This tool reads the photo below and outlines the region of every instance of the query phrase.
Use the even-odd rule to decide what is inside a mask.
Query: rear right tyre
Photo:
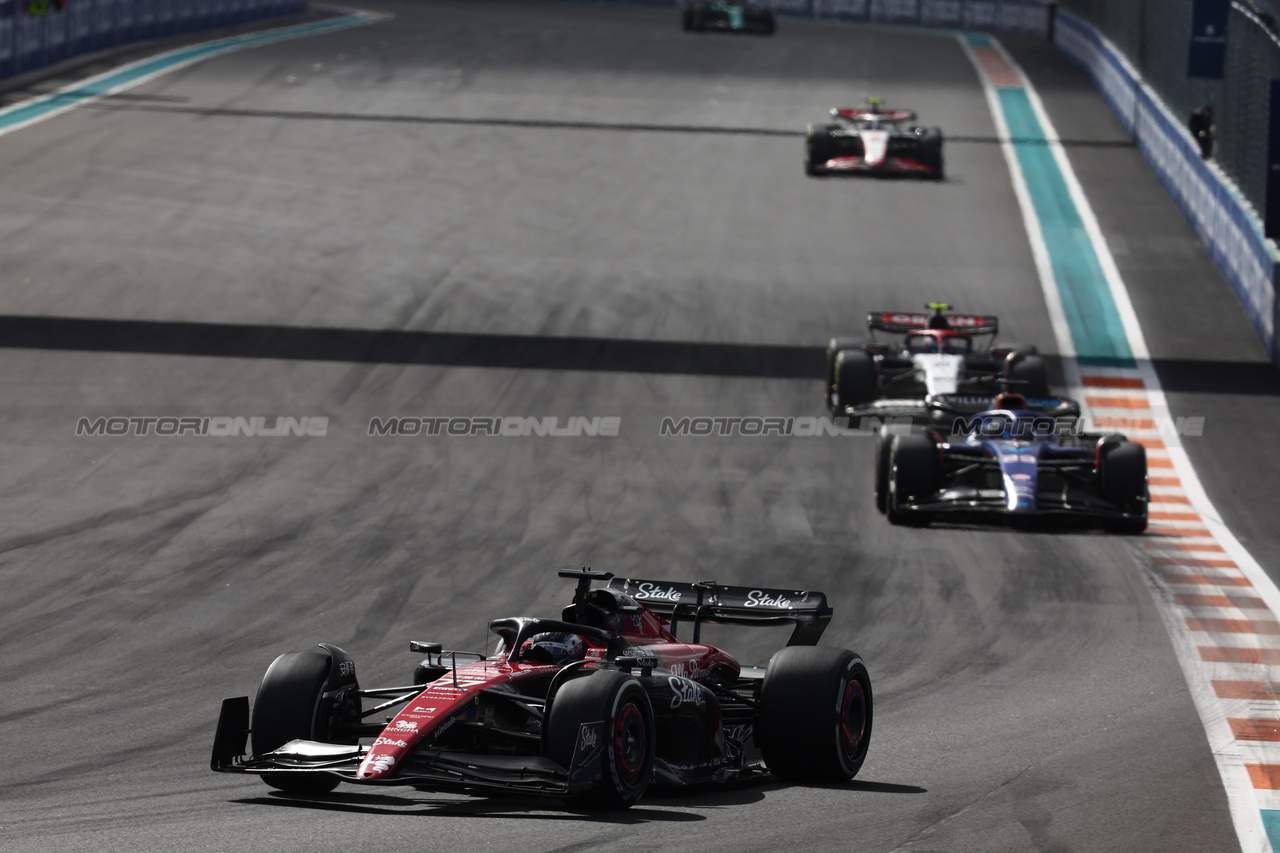
[[[1048,398],[1050,393],[1047,363],[1043,357],[1037,354],[1016,354],[1006,367],[1006,378],[1011,380],[1008,390],[1022,395],[1028,398]]]
[[[843,649],[807,646],[789,646],[777,652],[770,661],[760,690],[755,736],[768,769],[781,780],[810,784],[848,781],[856,775],[865,760],[871,736],[873,712],[871,683],[865,665],[858,655]]]
[[[1098,472],[1098,485],[1101,496],[1124,511],[1136,515],[1132,518],[1108,520],[1104,525],[1108,531],[1131,535],[1142,533],[1147,528],[1148,476],[1145,449],[1142,445],[1127,441],[1104,443],[1100,453]]]

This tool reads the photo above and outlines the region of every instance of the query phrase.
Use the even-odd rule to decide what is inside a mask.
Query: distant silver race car
[[[941,129],[915,126],[916,114],[908,110],[887,109],[880,98],[868,98],[868,107],[861,109],[832,108],[829,122],[808,125],[805,142],[805,173],[812,176],[845,173],[867,173],[887,175],[912,175],[940,180],[944,178],[943,137]]]

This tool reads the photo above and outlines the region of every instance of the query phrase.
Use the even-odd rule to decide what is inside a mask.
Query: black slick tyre
[[[854,653],[843,649],[792,645],[777,652],[769,662],[760,692],[755,735],[768,769],[781,780],[813,784],[845,782],[856,775],[865,760],[872,730],[873,708],[871,684],[864,662]]]
[[[325,741],[330,724],[324,693],[332,663],[329,655],[316,651],[282,653],[269,667],[258,690],[253,707],[251,721],[252,754],[260,755],[274,750],[295,739]],[[263,781],[275,788],[292,793],[319,794],[333,790],[339,782],[336,778],[322,774],[263,773]]]
[[[873,357],[863,349],[840,351],[835,359],[834,378],[831,396],[837,413],[842,412],[848,407],[862,405],[875,399],[878,389],[877,369]]]
[[[806,128],[805,147],[805,171],[807,175],[815,176],[824,174],[823,165],[834,155],[834,147],[831,140],[829,129],[826,125],[817,125],[811,124]]]
[[[1100,496],[1135,517],[1108,520],[1104,525],[1108,531],[1132,535],[1142,533],[1147,527],[1148,472],[1145,448],[1140,444],[1124,441],[1117,443],[1104,444],[1100,455],[1098,475]]]
[[[886,514],[890,522],[897,525],[916,526],[927,526],[932,519],[928,513],[904,508],[907,503],[920,501],[931,496],[937,487],[939,468],[938,450],[934,442],[924,435],[914,434],[895,436],[889,454],[888,493],[886,497]]]
[[[834,390],[836,361],[840,352],[852,349],[860,349],[863,343],[860,339],[848,337],[832,337],[829,341],[826,353],[826,379],[824,395],[825,403],[828,409],[834,412],[833,396]]]
[[[1050,396],[1047,364],[1042,356],[1035,354],[1016,355],[1009,362],[1006,369],[1006,378],[1012,381],[1007,390],[1029,398],[1045,398]]]
[[[882,515],[886,512],[889,493],[889,475],[891,467],[890,455],[893,445],[893,436],[883,427],[877,431],[876,440],[875,484],[874,491],[876,508]]]
[[[548,711],[544,729],[544,748],[547,756],[568,769],[571,764],[583,724],[604,721],[603,746],[596,758],[598,782],[591,791],[570,798],[570,804],[583,808],[615,810],[628,808],[636,803],[646,791],[652,777],[656,744],[654,715],[647,695],[636,678],[616,670],[601,670],[567,682],[558,689]]]

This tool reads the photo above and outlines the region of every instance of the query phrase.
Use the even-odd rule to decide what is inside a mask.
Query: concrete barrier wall
[[[129,42],[166,36],[187,31],[227,26],[255,19],[304,12],[308,6],[306,0],[0,0],[0,77],[23,73],[81,54]]]
[[[1275,333],[1277,322],[1277,263],[1275,246],[1264,237],[1259,217],[1220,169],[1202,159],[1190,133],[1145,83],[1124,56],[1088,23],[1064,11],[1058,11],[1054,32],[1055,45],[1070,59],[1089,74],[1126,129],[1132,134],[1138,147],[1185,214],[1234,288],[1273,360],[1280,365],[1280,352]]]

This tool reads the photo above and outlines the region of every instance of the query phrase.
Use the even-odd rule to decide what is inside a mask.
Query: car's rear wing
[[[998,318],[994,316],[950,313],[933,315],[925,313],[880,311],[867,314],[868,329],[893,333],[904,333],[930,328],[930,321],[938,317],[945,318],[949,330],[978,335],[995,335],[998,331]]]
[[[822,592],[722,585],[711,581],[684,583],[653,580],[615,578],[609,581],[609,587],[623,592],[648,609],[668,619],[674,636],[679,620],[693,621],[693,642],[699,642],[700,626],[704,623],[722,623],[744,625],[776,625],[791,624],[795,626],[787,645],[816,645],[833,612]]]
[[[870,108],[832,108],[831,113],[849,119],[878,119],[888,121],[914,121],[916,117],[916,112],[909,110],[891,109],[885,110]]]

